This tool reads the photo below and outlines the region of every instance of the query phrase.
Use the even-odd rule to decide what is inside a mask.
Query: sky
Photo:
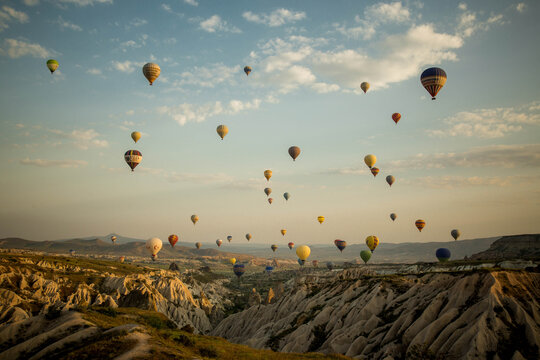
[[[169,2],[129,0],[0,1],[0,73],[2,80],[0,102],[0,236],[47,240],[115,233],[140,239],[177,233],[181,243],[208,242],[231,235],[239,243],[249,231],[257,244],[330,244],[337,238],[361,244],[367,235],[377,235],[383,243],[449,241],[451,229],[460,229],[463,239],[540,232],[540,93],[538,89],[540,54],[538,43],[540,3],[536,1],[333,1],[236,1],[176,0]],[[444,68],[449,78],[434,102],[419,81],[422,70],[434,66]],[[160,65],[162,73],[151,87],[140,69],[149,61]],[[144,159],[132,173],[122,155],[132,148],[141,151]],[[375,153],[380,174],[374,179],[362,158]],[[222,142],[215,130],[220,123],[229,126],[229,133]],[[60,67],[52,76],[45,65],[48,59],[57,59]],[[287,149],[294,144],[303,151],[294,163]],[[415,219],[424,219],[427,225],[420,234],[414,226]],[[268,204],[263,188],[272,187],[273,205]],[[129,135],[139,130],[143,137],[136,145]],[[403,115],[397,126],[390,117],[395,111]],[[372,85],[365,95],[359,88],[364,80]],[[274,171],[269,183],[263,177],[266,168]],[[384,178],[391,174],[397,179],[390,188]],[[246,64],[254,69],[248,77],[242,71]],[[192,213],[201,218],[195,227],[190,220]],[[286,191],[292,195],[287,203],[281,195]],[[319,214],[327,218],[322,225],[316,221]],[[393,211],[398,217],[394,223],[388,217]]]

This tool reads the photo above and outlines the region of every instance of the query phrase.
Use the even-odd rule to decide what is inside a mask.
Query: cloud
[[[361,38],[365,40],[371,39],[376,33],[375,26],[364,20],[357,19],[357,21],[361,25],[353,27],[347,27],[341,24],[334,24],[335,30],[345,36],[349,38],[357,39]]]
[[[33,159],[25,158],[27,159],[22,159],[18,162],[23,165],[28,165],[40,167],[51,167],[72,168],[77,168],[80,166],[86,166],[88,162],[80,160],[53,160]]]
[[[249,11],[243,13],[242,16],[248,21],[252,22],[266,25],[271,27],[275,27],[283,25],[289,23],[295,22],[306,18],[306,12],[296,12],[283,8],[275,10],[269,14],[255,14]]]
[[[192,6],[198,6],[198,2],[195,0],[184,0],[184,4],[185,3]]]
[[[18,11],[8,6],[2,6],[2,9],[0,11],[0,32],[1,32],[9,27],[9,23],[15,21],[21,23],[26,23],[30,20],[28,16],[25,12]]]
[[[99,69],[95,68],[91,68],[86,71],[88,74],[95,75],[97,76],[102,75],[102,71]]]
[[[516,6],[516,10],[520,13],[524,13],[526,9],[526,4],[524,3],[518,3]]]
[[[203,30],[210,33],[221,32],[241,33],[241,30],[234,26],[230,25],[218,15],[214,15],[209,18],[200,22],[199,26]]]
[[[142,64],[137,63],[127,60],[123,62],[115,61],[112,62],[113,68],[119,71],[126,73],[132,73],[135,69],[137,67],[142,66]]]
[[[499,138],[511,133],[519,132],[523,129],[523,125],[540,125],[540,102],[535,102],[519,107],[515,107],[484,109],[480,109],[472,111],[464,111],[443,120],[444,123],[450,126],[442,130],[428,130],[428,135],[440,137],[448,137],[459,136],[485,138]]]
[[[149,22],[147,20],[139,18],[134,18],[134,19],[130,21],[129,25],[131,26],[138,27],[144,25],[145,25]]]
[[[7,50],[1,49],[2,54],[7,51],[7,55],[11,58],[18,58],[26,56],[30,56],[38,58],[46,58],[52,56],[52,52],[46,49],[39,44],[26,42],[25,40],[9,39],[5,39],[4,43],[7,47]]]
[[[464,167],[481,168],[485,167],[508,168],[540,167],[540,144],[524,144],[522,145],[496,145],[476,147],[464,152],[458,153],[446,153],[420,154],[401,160],[390,161],[384,168],[399,169],[440,169],[454,167]]]
[[[108,147],[109,145],[107,141],[99,138],[100,134],[93,129],[83,130],[74,130],[70,132],[65,132],[61,130],[49,129],[49,132],[57,136],[58,138],[70,140],[70,144],[82,150],[86,150],[92,147],[101,148]],[[60,143],[55,144],[58,145],[62,145],[61,141]]]
[[[39,0],[23,0],[23,3],[28,6],[35,6],[39,4]]]
[[[112,4],[114,0],[59,0],[60,3],[73,4],[82,7],[89,6],[93,6],[96,4]]]
[[[228,67],[221,63],[217,64],[212,64],[208,66],[200,67],[196,66],[189,70],[182,73],[180,80],[173,82],[173,87],[180,87],[186,85],[193,85],[203,87],[213,88],[218,85],[231,80],[242,70],[238,65],[230,67]]]
[[[459,17],[458,20],[457,32],[461,37],[466,38],[471,36],[476,32],[481,30],[485,31],[489,30],[490,26],[496,24],[504,24],[503,18],[502,14],[494,15],[490,16],[487,20],[483,21],[478,18],[476,12],[468,10],[466,4],[462,3],[457,6],[462,12]]]
[[[364,12],[365,16],[371,21],[375,21],[381,23],[400,23],[408,21],[410,18],[410,13],[408,9],[403,6],[401,2],[395,2],[391,3],[381,3],[375,4],[366,8]]]
[[[83,30],[80,26],[65,20],[60,16],[59,16],[57,20],[52,23],[58,24],[61,28],[62,29],[70,29],[76,31],[81,31]]]
[[[230,115],[238,113],[245,110],[258,109],[261,103],[261,99],[255,99],[250,102],[246,102],[238,100],[232,100],[227,104],[223,105],[220,101],[199,105],[186,103],[175,106],[162,106],[157,109],[159,113],[170,117],[181,125],[185,125],[188,122],[203,122],[208,118],[220,115]]]

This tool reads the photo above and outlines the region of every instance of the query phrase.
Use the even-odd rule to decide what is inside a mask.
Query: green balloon
[[[372,255],[371,251],[367,250],[363,250],[360,252],[360,256],[365,263],[367,264],[367,263],[370,259]]]

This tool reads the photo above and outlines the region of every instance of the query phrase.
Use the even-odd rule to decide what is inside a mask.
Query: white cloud
[[[403,6],[401,2],[394,2],[389,4],[385,3],[381,3],[375,4],[366,8],[364,12],[366,17],[372,21],[376,21],[382,23],[386,23],[390,22],[394,23],[399,22],[407,22],[410,18],[410,13],[408,9]]]
[[[205,20],[201,21],[199,25],[201,29],[209,33],[222,32],[240,33],[241,30],[234,26],[230,25],[218,15],[214,15],[209,18]]]
[[[297,12],[282,8],[275,10],[269,14],[255,14],[249,11],[243,13],[242,16],[248,21],[252,22],[266,25],[271,27],[275,27],[305,19],[307,13],[303,12]]]
[[[40,1],[38,0],[23,0],[23,3],[28,6],[34,6],[38,5]]]
[[[134,71],[136,67],[141,66],[140,64],[127,60],[123,62],[115,61],[112,62],[113,68],[119,71],[126,73],[131,73]]]
[[[91,68],[86,71],[89,74],[99,76],[97,75],[102,75],[102,71],[99,69],[95,68]]]
[[[357,20],[360,22],[360,26],[351,27],[347,27],[344,25],[338,24],[334,24],[335,30],[345,36],[351,38],[357,39],[361,38],[365,40],[371,39],[375,35],[376,31],[374,25],[366,21],[362,20]]]
[[[62,29],[70,29],[76,31],[81,31],[83,30],[80,26],[65,20],[60,16],[58,18],[54,23],[59,25],[61,28]]]
[[[476,12],[468,10],[466,5],[462,3],[458,7],[462,12],[459,17],[458,20],[457,32],[461,37],[466,38],[471,36],[476,32],[481,30],[485,31],[489,30],[490,26],[496,24],[502,24],[504,23],[502,14],[494,15],[490,16],[487,20],[483,21],[478,18]]]
[[[114,0],[59,0],[60,3],[72,4],[83,7],[88,6],[92,6],[96,4],[112,4]]]
[[[181,125],[184,125],[188,122],[203,122],[208,118],[220,115],[231,115],[246,110],[255,109],[259,108],[261,101],[260,99],[255,99],[250,102],[245,102],[238,100],[231,100],[228,104],[224,105],[219,101],[212,103],[208,103],[200,105],[186,103],[175,106],[163,106],[158,108],[158,112],[162,114],[167,115],[177,122]]]
[[[319,82],[312,84],[311,88],[317,92],[318,93],[328,93],[337,91],[341,88],[338,85],[334,84],[329,84],[322,82]]]
[[[184,4],[185,3],[192,6],[198,6],[198,2],[195,0],[184,0]]]
[[[30,56],[38,58],[46,58],[51,56],[52,52],[46,49],[39,44],[26,42],[25,40],[9,39],[5,39],[4,43],[7,47],[7,49],[1,49],[1,53],[7,52],[7,55],[12,58],[19,58],[25,56]]]
[[[53,134],[62,139],[70,140],[70,144],[82,150],[86,150],[91,147],[95,147],[99,148],[108,147],[109,145],[107,141],[99,138],[100,134],[93,129],[83,130],[74,130],[70,132],[65,132],[61,130],[49,129],[49,132]],[[56,145],[62,145],[61,142]]]
[[[29,165],[41,167],[50,167],[73,168],[77,168],[80,166],[86,166],[88,162],[80,160],[54,160],[32,159],[26,158],[19,161],[21,165]]]
[[[237,66],[228,67],[221,63],[200,67],[196,66],[188,71],[183,72],[179,81],[173,82],[173,87],[180,87],[186,85],[195,85],[197,86],[213,88],[218,85],[231,80],[241,71],[241,67]]]
[[[144,25],[145,25],[149,22],[147,20],[139,18],[133,18],[135,19],[131,20],[129,24],[132,26],[137,27]]]
[[[519,3],[516,5],[516,9],[519,13],[523,13],[526,9],[526,4],[524,3]]]
[[[441,137],[458,136],[488,138],[499,138],[511,133],[519,132],[523,129],[523,125],[540,125],[540,102],[536,102],[520,107],[515,107],[484,109],[480,109],[472,111],[466,111],[460,112],[443,120],[450,127],[442,130],[427,130],[429,135]]]
[[[30,20],[26,13],[19,11],[7,6],[2,6],[2,8],[0,11],[0,32],[10,27],[9,26],[9,22],[16,21],[20,23],[26,23]]]

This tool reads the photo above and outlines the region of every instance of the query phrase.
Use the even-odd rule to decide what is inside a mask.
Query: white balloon
[[[161,249],[163,244],[161,239],[155,237],[147,240],[145,246],[147,250],[152,256],[156,256],[157,254]]]

